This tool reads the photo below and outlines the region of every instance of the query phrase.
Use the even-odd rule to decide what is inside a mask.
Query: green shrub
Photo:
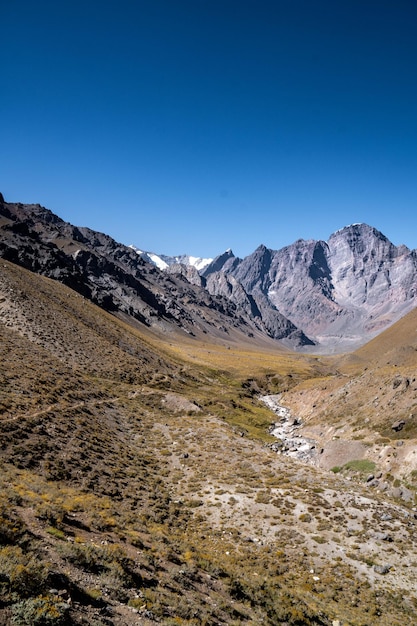
[[[60,626],[67,623],[67,617],[70,605],[64,604],[60,598],[52,596],[38,596],[38,597],[25,600],[15,604],[12,608],[12,624],[18,626]]]
[[[366,459],[361,459],[357,460],[352,460],[348,462],[342,466],[335,466],[330,469],[334,473],[338,473],[344,470],[350,470],[355,471],[361,473],[366,473],[373,472],[376,466],[375,463]]]
[[[325,538],[321,536],[316,535],[311,538],[315,541],[315,542],[319,544],[322,544],[326,543],[326,539]]]
[[[58,538],[56,539],[66,540],[66,536],[64,532],[63,531],[52,526],[51,526],[46,529],[46,532],[52,536]]]
[[[23,522],[14,512],[10,510],[10,506],[5,502],[0,502],[0,544],[16,543],[23,533],[24,529]]]
[[[64,557],[66,559],[77,567],[92,573],[99,573],[105,569],[107,557],[106,552],[100,547],[90,544],[81,544],[75,543],[73,544],[66,544],[59,546],[59,550]]]
[[[366,459],[362,459],[360,460],[353,460],[348,462],[344,465],[344,469],[350,469],[354,471],[360,472],[362,473],[371,472],[375,470],[375,463]]]
[[[45,581],[47,573],[45,568],[36,558],[24,553],[20,547],[16,546],[9,546],[0,550],[0,574],[7,580],[10,591],[18,593],[22,597],[26,597],[39,592]]]

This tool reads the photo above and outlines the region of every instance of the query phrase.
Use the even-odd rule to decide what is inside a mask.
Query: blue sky
[[[0,189],[7,200],[40,203],[70,222],[105,232],[119,241],[159,253],[214,256],[230,247],[241,258],[262,243],[275,250],[300,238],[326,239],[336,229],[354,222],[365,222],[378,228],[395,243],[417,249],[417,5],[413,0],[91,0],[4,0],[0,2],[0,137]]]

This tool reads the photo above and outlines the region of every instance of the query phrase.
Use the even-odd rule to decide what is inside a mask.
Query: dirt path
[[[95,407],[99,406],[103,404],[114,403],[119,401],[122,399],[119,397],[109,399],[99,400],[89,402],[81,401],[69,406],[63,406],[58,403],[49,406],[45,409],[40,410],[29,414],[25,413],[19,414],[11,418],[7,418],[0,420],[4,423],[8,423],[16,421],[20,419],[32,419],[50,413],[55,410],[60,411],[74,411],[80,408],[85,407]]]

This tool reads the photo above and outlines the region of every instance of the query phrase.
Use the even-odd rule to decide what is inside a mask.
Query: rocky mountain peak
[[[328,242],[330,248],[340,244],[342,241],[346,243],[350,249],[360,254],[367,248],[375,247],[381,244],[381,243],[392,247],[391,243],[385,235],[375,228],[363,223],[353,224],[337,231],[330,236]]]
[[[256,286],[262,292],[266,291],[270,282],[268,277],[272,259],[272,250],[268,249],[265,245],[261,244],[253,253],[241,261],[234,272],[234,276],[241,282],[248,293],[252,293]]]
[[[377,229],[365,224],[355,224],[334,233],[329,239],[328,244],[329,251],[328,260],[335,286],[335,297],[337,301],[348,307],[380,302],[380,299],[384,300],[384,306],[391,302],[394,296],[393,289],[409,280],[406,276],[414,273],[414,264],[411,259],[409,250],[404,246],[397,248]],[[401,301],[405,299],[397,293],[396,299]],[[401,257],[404,263],[397,263]],[[398,271],[401,264],[403,269]],[[385,291],[386,297],[381,296]]]
[[[204,278],[215,272],[222,271],[227,272],[232,270],[240,261],[234,254],[232,250],[228,249],[223,253],[217,256],[211,263],[207,265],[201,273]]]

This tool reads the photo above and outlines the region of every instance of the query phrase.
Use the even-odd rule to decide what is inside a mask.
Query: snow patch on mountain
[[[147,253],[147,255],[151,263],[152,263],[162,270],[166,269],[169,265],[168,263],[164,261],[161,257],[155,254],[151,253]]]
[[[164,270],[170,265],[165,261],[159,256],[153,253],[143,251],[137,248],[133,244],[128,247],[132,249],[146,261],[156,266],[161,270]]]
[[[142,251],[133,245],[128,246],[132,249],[145,260],[151,263],[163,271],[170,266],[179,263],[188,266],[195,267],[199,272],[210,264],[214,260],[211,258],[202,258],[184,254],[176,256],[160,255],[150,252]]]
[[[211,258],[202,258],[198,257],[188,256],[188,264],[195,267],[198,271],[200,271],[206,267],[211,263],[213,259]],[[180,261],[183,262],[185,261]]]

